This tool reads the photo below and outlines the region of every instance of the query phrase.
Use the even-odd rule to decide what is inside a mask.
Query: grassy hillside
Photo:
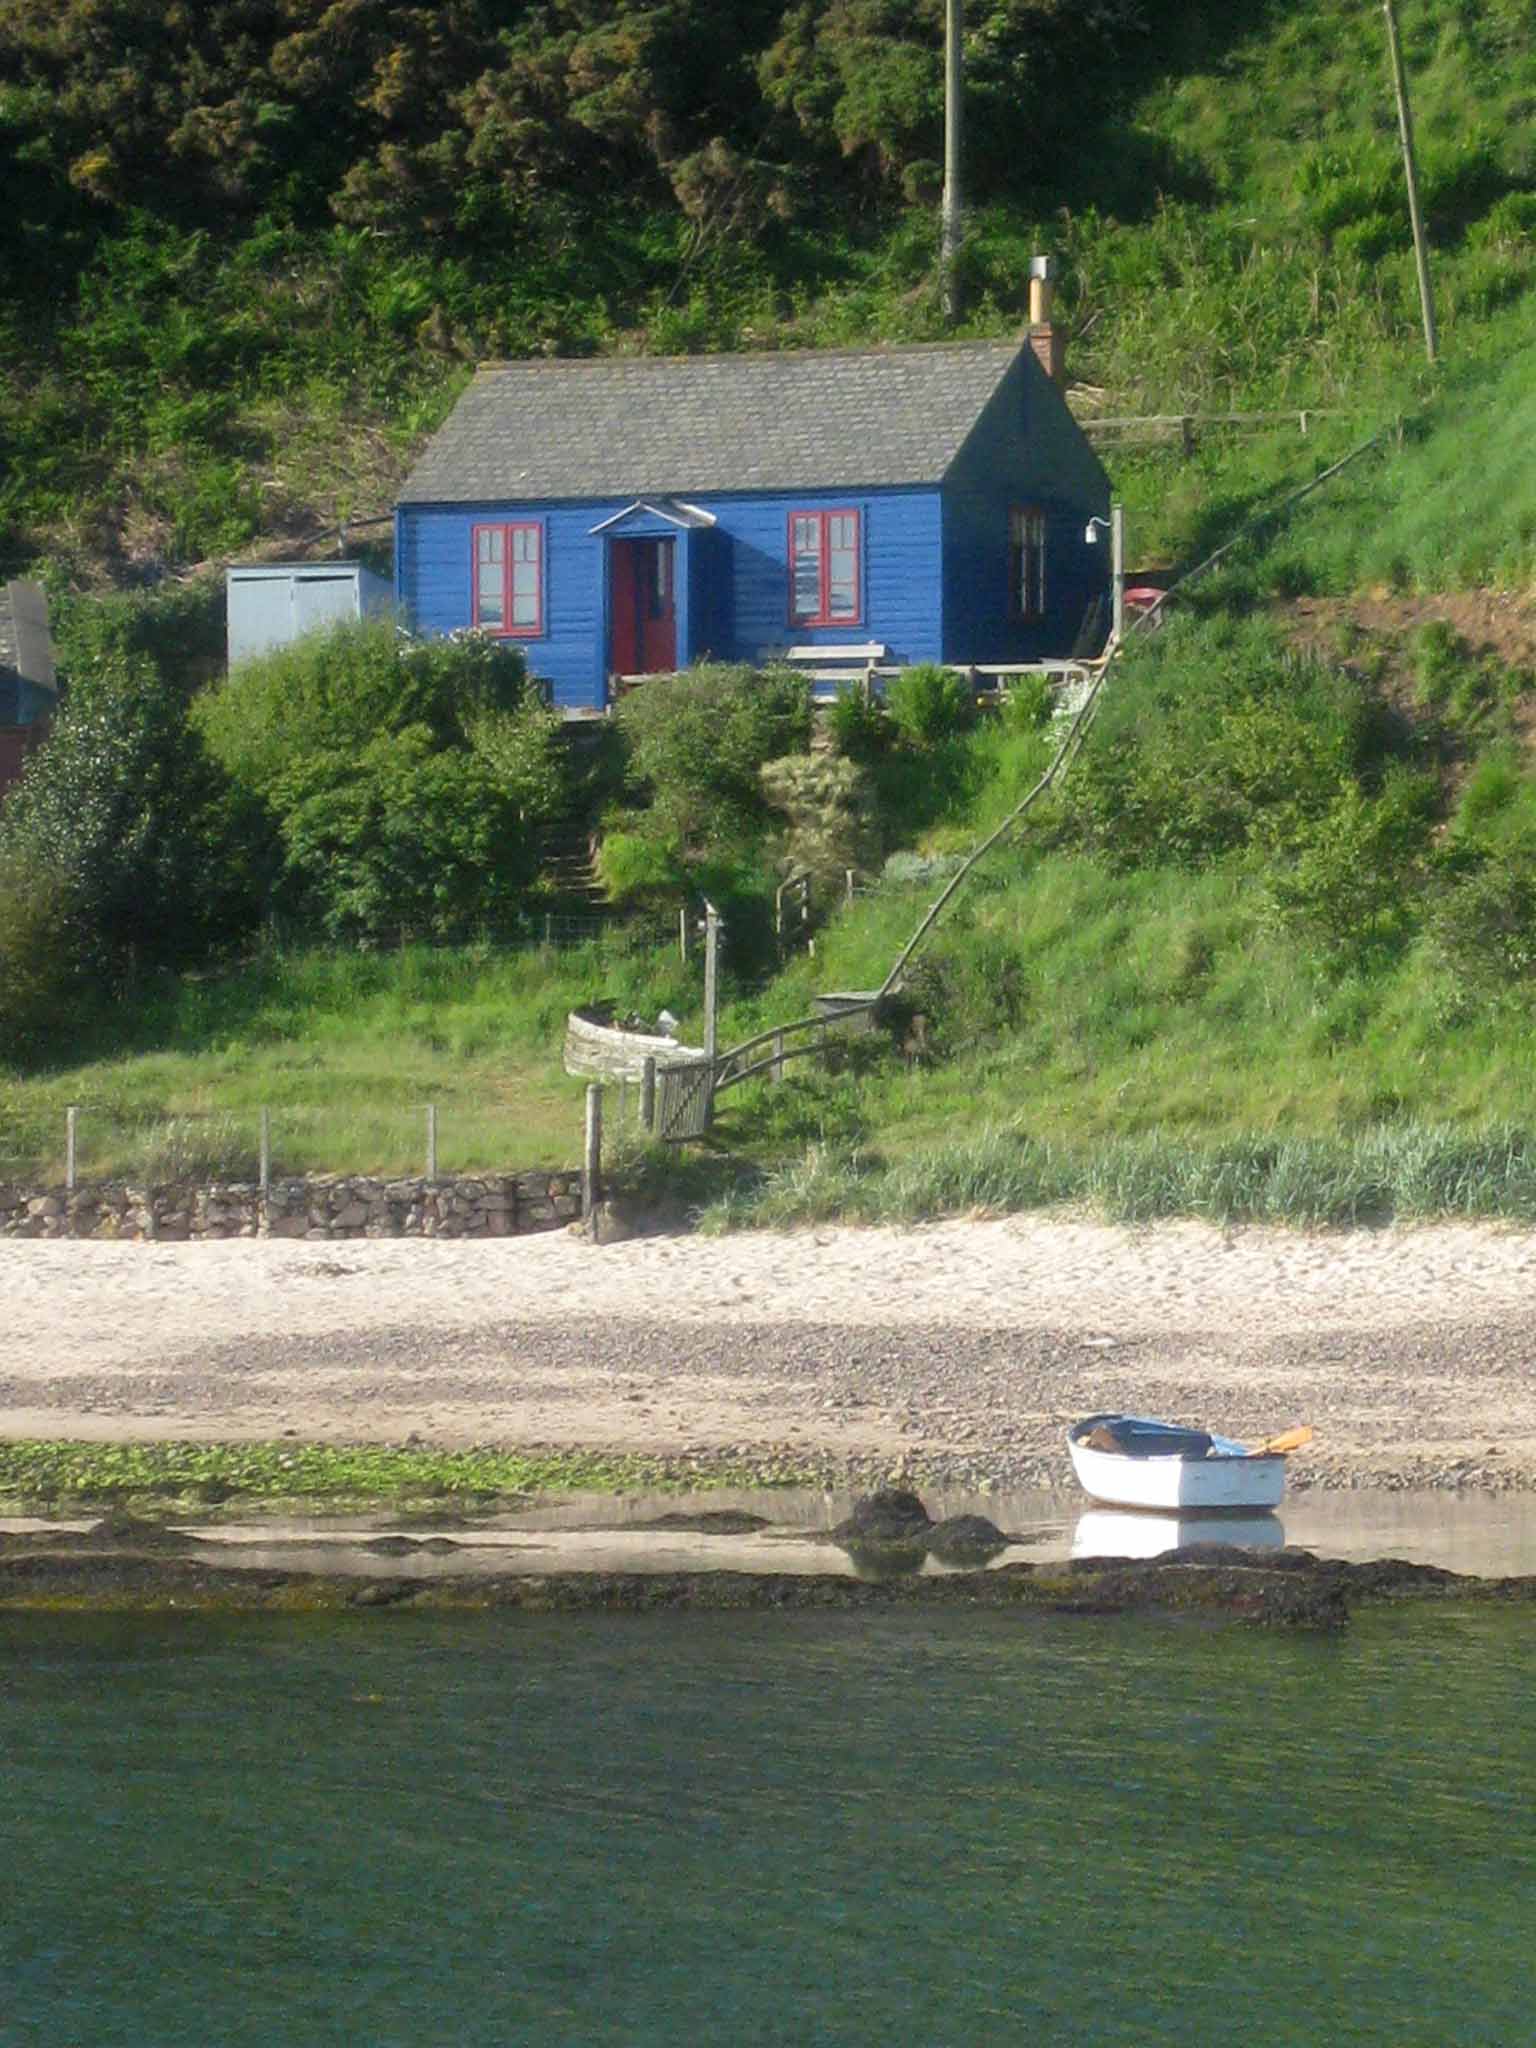
[[[1423,363],[1378,10],[1351,5],[1108,6],[1092,65],[1043,1],[975,14],[978,176],[966,255],[970,332],[1017,322],[1029,253],[1061,255],[1081,404],[1100,411],[1328,407],[1314,428],[1119,459],[1136,558],[1190,562],[1245,533],[1171,623],[1117,670],[1087,750],[1063,792],[978,874],[915,967],[895,1042],[852,1047],[842,1067],[727,1096],[713,1155],[631,1163],[719,1195],[717,1218],[908,1215],[1071,1198],[1129,1215],[1536,1214],[1536,1138],[1527,1082],[1536,1050],[1536,615],[1529,611],[1536,499],[1524,453],[1536,406],[1529,322],[1536,170],[1523,110],[1536,83],[1536,37],[1523,6],[1403,0],[1446,350],[1438,371]],[[28,196],[13,224],[48,288],[4,316],[0,494],[11,567],[40,559],[57,584],[125,579],[370,515],[481,351],[766,346],[934,334],[932,9],[837,0],[816,27],[767,0],[743,19],[731,104],[671,99],[655,36],[688,30],[691,0],[648,11],[466,5],[439,45],[410,10],[345,9],[353,41],[315,43],[307,5],[249,8],[216,148],[204,74],[159,50],[159,91],[140,102],[88,62],[45,147],[37,92],[90,11],[68,6],[40,42],[36,10],[16,0],[0,16],[0,113]],[[87,1172],[245,1171],[261,1105],[273,1108],[279,1167],[401,1171],[419,1162],[423,1105],[438,1103],[445,1168],[568,1162],[577,1152],[580,1090],[558,1067],[565,1009],[595,993],[698,1030],[700,971],[666,950],[504,954],[488,948],[268,955],[244,969],[135,984],[130,1004],[49,1070],[0,1074],[0,1174],[57,1172],[66,1103],[80,1103]],[[774,843],[750,802],[703,852],[740,895],[725,1040],[805,1014],[816,989],[877,984],[958,851],[1004,816],[1054,744],[1025,720],[854,753],[869,837],[908,855],[775,975],[761,944]],[[698,846],[631,775],[614,839],[636,901],[698,879]],[[230,187],[216,230],[154,168],[154,137],[178,99],[188,177]],[[334,95],[349,109],[323,149],[300,142],[282,110]],[[573,168],[591,146],[625,201],[597,223]],[[1295,486],[1370,438],[1375,444],[1326,489],[1292,504]]]
[[[11,202],[1,236],[14,286],[0,315],[0,567],[45,561],[60,582],[130,581],[268,543],[290,549],[383,513],[409,457],[483,354],[773,346],[931,336],[941,330],[934,276],[935,175],[941,108],[938,21],[931,0],[837,0],[816,15],[764,0],[721,21],[701,0],[531,9],[503,0],[432,10],[310,0],[217,0],[166,32],[155,11],[10,0],[0,12],[0,149]],[[1113,412],[1332,403],[1375,417],[1409,407],[1426,390],[1379,14],[1350,0],[1320,0],[1302,13],[1261,0],[1109,0],[1092,10],[974,0],[969,15],[971,216],[965,255],[969,332],[1004,333],[1021,318],[1028,256],[1043,246],[1061,256],[1075,367],[1089,401]],[[1536,32],[1518,5],[1403,0],[1448,358],[1474,353],[1487,322],[1530,290],[1536,171],[1524,113],[1536,78]],[[1141,529],[1147,546],[1177,552],[1225,492],[1209,462],[1127,479],[1139,502],[1175,501]],[[1312,452],[1288,444],[1278,456],[1296,470]]]

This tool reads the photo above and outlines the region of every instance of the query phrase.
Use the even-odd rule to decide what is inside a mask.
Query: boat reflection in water
[[[1246,1515],[1194,1514],[1174,1515],[1095,1508],[1084,1512],[1078,1520],[1072,1543],[1072,1558],[1115,1558],[1148,1559],[1189,1545],[1210,1544],[1257,1549],[1275,1549],[1285,1545],[1284,1527],[1278,1517],[1269,1513]]]

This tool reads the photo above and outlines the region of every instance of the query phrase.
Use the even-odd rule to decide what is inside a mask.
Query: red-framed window
[[[858,509],[845,509],[793,512],[789,519],[790,621],[794,626],[858,625],[862,619],[861,564],[861,517]]]
[[[538,521],[476,525],[473,530],[474,555],[472,621],[476,627],[498,635],[537,637],[543,634],[545,608],[543,527]]]
[[[1009,582],[1009,606],[1011,617],[1025,621],[1038,621],[1045,617],[1047,602],[1047,519],[1044,510],[1034,506],[1013,507],[1010,514]]]

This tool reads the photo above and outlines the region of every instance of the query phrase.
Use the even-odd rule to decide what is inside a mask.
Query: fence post
[[[655,1122],[656,1078],[657,1063],[654,1056],[649,1056],[643,1061],[640,1100],[640,1118],[642,1126],[648,1131],[653,1130]]]
[[[1195,453],[1195,423],[1193,415],[1183,415],[1180,421],[1182,451],[1187,458]]]
[[[426,1141],[427,1145],[426,1178],[435,1182],[438,1174],[438,1148],[437,1109],[434,1103],[426,1107]]]
[[[600,1196],[601,1182],[602,1108],[602,1087],[596,1083],[589,1083],[586,1092],[585,1140],[581,1190],[582,1218],[589,1221]]]
[[[77,1106],[69,1105],[66,1109],[66,1159],[65,1178],[66,1190],[75,1190],[77,1175]]]
[[[270,1109],[264,1106],[260,1112],[259,1159],[259,1187],[264,1199],[269,1192],[271,1155],[270,1136]]]
[[[543,942],[545,947],[549,948],[553,942],[553,914],[546,912],[544,916],[544,937]]]
[[[680,958],[685,964],[688,958],[689,916],[687,904],[685,903],[679,908],[679,938]]]
[[[773,1064],[770,1071],[773,1082],[782,1082],[784,1077],[784,1033],[780,1031],[774,1034],[773,1043]]]
[[[718,964],[719,942],[722,922],[714,906],[706,898],[706,945],[704,998],[705,1016],[704,1025],[705,1051],[711,1063],[715,1060],[717,1048],[718,1006]]]

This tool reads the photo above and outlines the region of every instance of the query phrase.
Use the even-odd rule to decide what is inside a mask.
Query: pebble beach
[[[1292,1462],[1291,1486],[1536,1490],[1536,1233],[1466,1226],[1312,1234],[1184,1223],[1129,1229],[1067,1218],[975,1218],[920,1227],[652,1237],[599,1247],[573,1232],[506,1240],[229,1241],[175,1244],[32,1240],[0,1243],[0,1431],[10,1438],[299,1440],[576,1447],[795,1466],[831,1477],[910,1473],[984,1487],[1047,1486],[1064,1480],[1063,1426],[1097,1407],[1153,1413],[1258,1441],[1297,1422],[1312,1423],[1317,1441]]]

